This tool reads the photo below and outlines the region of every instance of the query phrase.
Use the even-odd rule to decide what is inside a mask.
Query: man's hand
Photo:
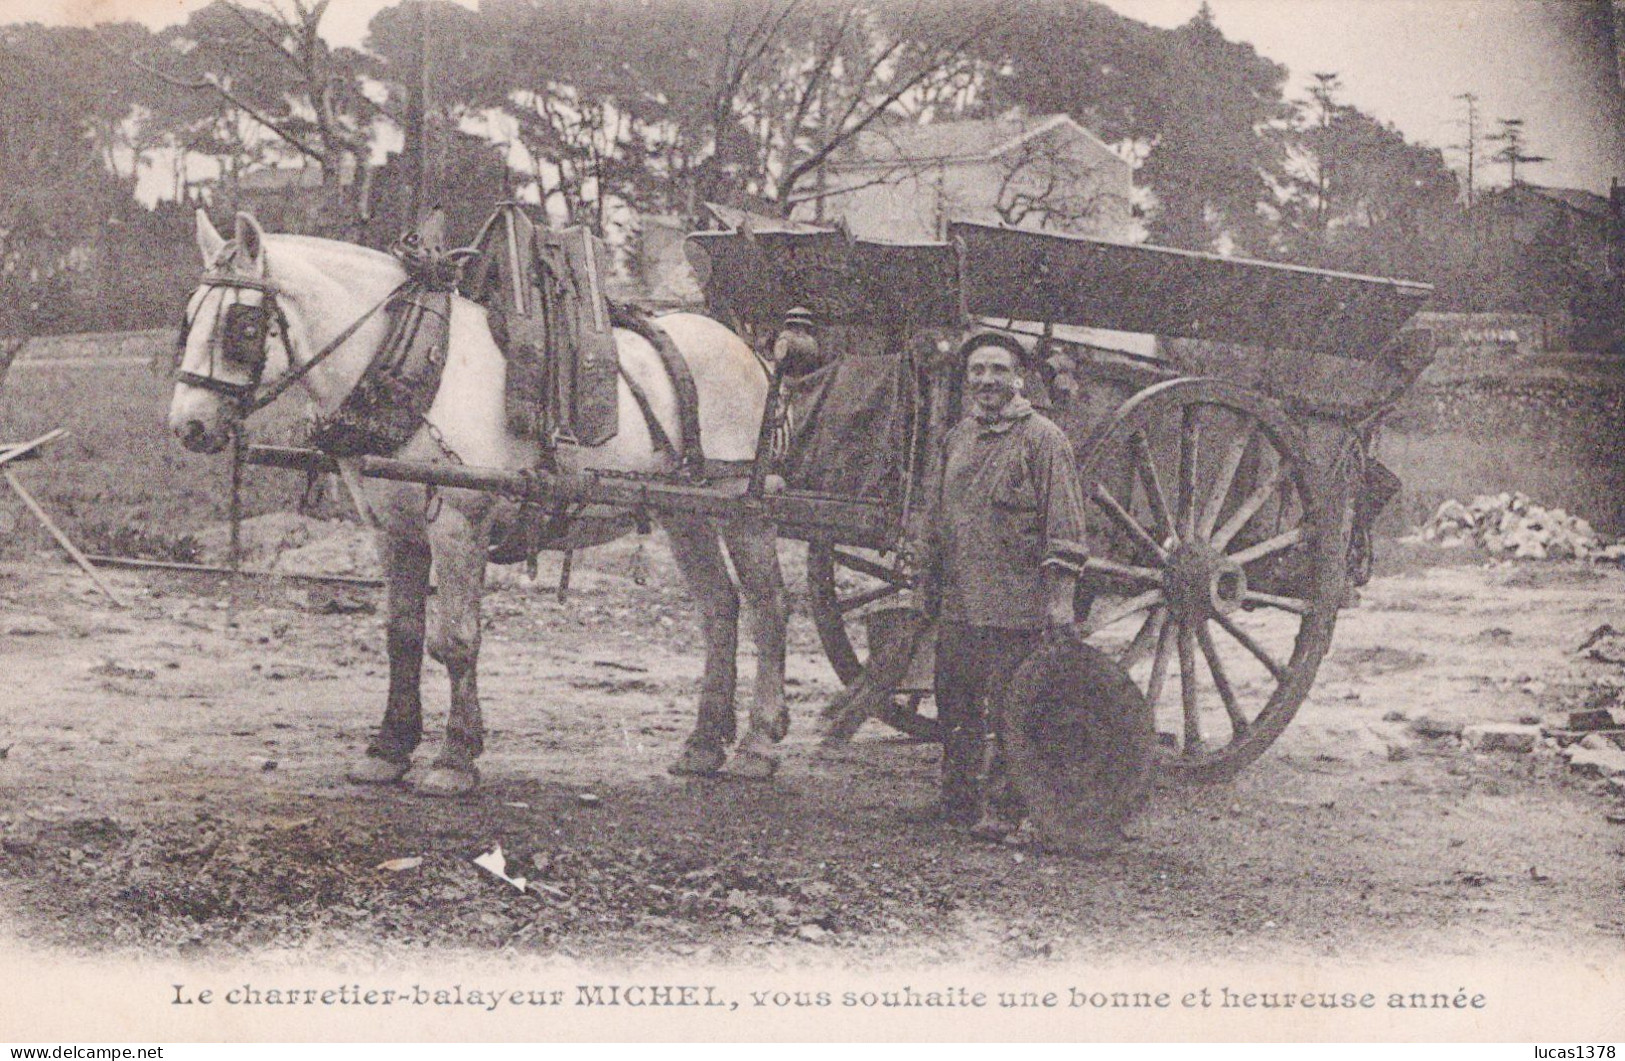
[[[1046,624],[1051,630],[1069,628],[1075,624],[1075,602],[1076,573],[1064,568],[1049,566],[1044,569],[1044,579],[1046,599]]]

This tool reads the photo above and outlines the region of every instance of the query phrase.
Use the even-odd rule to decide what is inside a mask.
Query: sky
[[[1493,131],[1499,118],[1523,118],[1529,152],[1552,160],[1522,170],[1525,181],[1586,189],[1606,195],[1612,177],[1625,181],[1625,98],[1614,64],[1607,0],[1209,0],[1217,23],[1229,38],[1251,43],[1262,54],[1290,68],[1289,96],[1300,97],[1313,72],[1337,72],[1344,87],[1344,99],[1378,118],[1395,124],[1409,139],[1443,148],[1465,141],[1465,104],[1453,98],[1468,91],[1479,96],[1480,132]],[[0,21],[38,21],[56,24],[134,18],[155,29],[180,20],[207,0],[0,0]],[[336,43],[360,45],[369,18],[394,0],[334,0],[323,25]],[[1159,26],[1176,26],[1194,15],[1202,0],[1103,0],[1122,14]],[[1478,184],[1506,184],[1505,166],[1479,169]],[[1464,163],[1460,151],[1448,156],[1459,169]],[[477,0],[457,0],[473,8]]]

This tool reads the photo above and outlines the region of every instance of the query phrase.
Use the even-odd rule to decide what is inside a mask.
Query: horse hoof
[[[452,798],[467,795],[477,787],[479,779],[478,771],[472,767],[462,768],[434,766],[420,776],[415,774],[411,781],[412,790],[419,795],[438,798]]]
[[[346,770],[346,777],[349,782],[366,785],[385,785],[397,783],[408,771],[410,763],[390,761],[373,756],[368,756]]]
[[[716,774],[721,768],[726,759],[726,752],[720,747],[700,747],[686,745],[681,756],[668,767],[668,773],[679,776],[711,776]]]
[[[776,774],[780,762],[776,757],[752,751],[739,751],[730,761],[725,772],[727,777],[740,780],[763,781],[770,779]]]

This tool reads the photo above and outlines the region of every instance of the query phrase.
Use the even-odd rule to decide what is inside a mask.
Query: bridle
[[[404,280],[303,363],[295,363],[287,318],[278,302],[279,288],[270,281],[211,271],[202,276],[199,289],[204,292],[231,289],[252,290],[262,293],[259,304],[236,303],[225,308],[216,318],[214,333],[210,338],[208,375],[180,370],[195,317],[184,311],[175,357],[176,377],[180,382],[223,395],[233,403],[242,419],[268,406],[344,344],[363,324],[385,307],[412,282]],[[261,383],[267,359],[267,341],[273,332],[280,336],[290,368],[282,375],[261,389]],[[247,377],[245,382],[236,382],[214,375],[216,350],[221,360]]]

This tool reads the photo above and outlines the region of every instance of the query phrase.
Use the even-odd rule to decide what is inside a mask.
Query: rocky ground
[[[1231,785],[1159,789],[1119,853],[1084,862],[1017,846],[989,847],[896,816],[932,794],[934,752],[870,723],[849,746],[820,748],[817,710],[837,689],[806,621],[797,617],[790,674],[794,726],[781,775],[769,784],[673,779],[663,772],[690,724],[699,645],[691,609],[653,544],[647,585],[634,583],[629,543],[578,566],[570,599],[557,601],[546,569],[537,584],[506,575],[489,597],[481,682],[490,734],[480,794],[448,803],[346,784],[341,774],[380,717],[385,669],[376,589],[293,582],[249,584],[149,573],[110,573],[136,606],[114,611],[74,569],[44,561],[0,567],[0,653],[6,685],[0,732],[0,892],[13,944],[50,953],[231,959],[277,954],[517,954],[782,966],[836,956],[852,968],[968,962],[1005,966],[1074,961],[1383,960],[1414,952],[1434,956],[1618,954],[1624,930],[1621,802],[1605,763],[1570,763],[1552,729],[1576,710],[1618,706],[1622,656],[1602,625],[1625,618],[1625,572],[1575,563],[1496,563],[1466,554],[1390,545],[1382,574],[1344,615],[1312,696],[1276,747]],[[1467,726],[1545,721],[1549,732],[1503,743]],[[431,663],[425,676],[431,730],[444,720],[444,673]],[[523,892],[474,863],[499,845]]]

